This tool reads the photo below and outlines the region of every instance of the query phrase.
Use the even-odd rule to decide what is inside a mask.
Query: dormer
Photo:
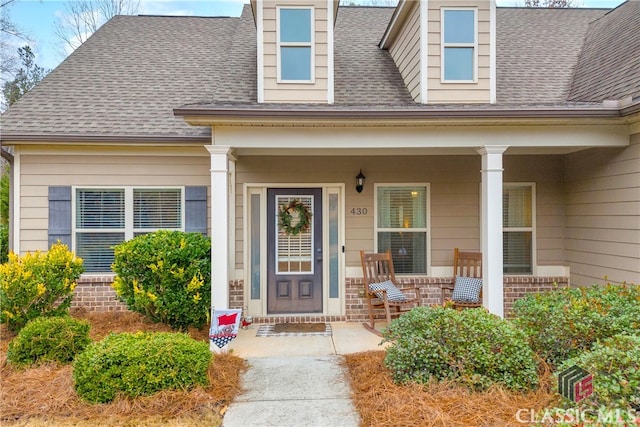
[[[495,0],[424,0],[418,1],[400,0],[380,44],[381,48],[388,50],[396,64],[415,102],[426,104],[464,103],[496,103],[496,57],[495,53],[496,41],[496,7]]]
[[[334,42],[334,24],[339,0],[252,0],[252,4],[257,32],[257,67],[258,103],[321,103],[330,104],[334,102],[334,66],[333,62]]]

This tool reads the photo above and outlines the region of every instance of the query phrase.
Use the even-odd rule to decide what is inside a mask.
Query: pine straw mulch
[[[6,353],[9,341],[14,337],[0,324],[0,425],[39,426],[149,426],[219,426],[227,406],[241,391],[240,375],[247,367],[245,361],[233,355],[214,355],[215,360],[208,372],[211,386],[197,388],[189,392],[165,391],[152,396],[133,399],[120,397],[110,404],[89,404],[81,401],[74,391],[71,366],[49,364],[22,371],[14,369],[6,363]],[[517,410],[523,408],[535,411],[554,406],[555,398],[551,390],[551,374],[547,371],[541,372],[542,384],[538,390],[526,394],[510,392],[498,387],[479,393],[448,383],[396,385],[384,365],[384,351],[372,351],[344,356],[354,403],[360,415],[362,427],[394,426],[522,426],[515,417]],[[75,310],[73,316],[87,320],[92,324],[90,335],[93,340],[100,340],[111,332],[170,331],[168,326],[149,322],[140,314],[128,312],[93,313]],[[193,330],[188,333],[196,339],[207,340],[208,330]]]
[[[516,418],[517,409],[525,408],[528,415],[530,409],[537,411],[547,407],[552,407],[556,399],[551,390],[552,377],[548,369],[540,373],[542,385],[536,390],[528,393],[515,393],[496,386],[484,392],[472,392],[465,388],[451,383],[441,383],[398,385],[394,383],[389,372],[384,365],[385,351],[370,351],[345,356],[345,365],[348,371],[354,404],[361,415],[361,425],[370,427],[387,426],[401,427],[428,426],[456,427],[461,426],[523,426]]]
[[[74,390],[71,365],[48,364],[25,370],[17,370],[6,363],[6,353],[9,341],[14,337],[1,324],[0,337],[0,425],[44,426],[219,426],[227,406],[241,391],[240,374],[247,368],[244,359],[228,354],[215,355],[208,372],[210,383],[208,387],[198,387],[190,391],[164,391],[151,396],[132,399],[120,397],[110,404],[90,404],[80,400]],[[94,340],[100,340],[111,332],[170,331],[168,326],[149,322],[141,315],[131,312],[90,313],[83,311],[75,311],[71,315],[88,320],[91,324],[90,336]],[[208,341],[208,330],[190,330],[189,335],[196,339]]]

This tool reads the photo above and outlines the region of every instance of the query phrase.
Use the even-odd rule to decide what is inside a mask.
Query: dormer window
[[[312,40],[313,28],[313,8],[301,7],[278,7],[277,12],[278,45],[277,49],[278,57],[278,82],[310,83],[314,81],[314,48]]]
[[[441,80],[446,83],[472,83],[477,81],[477,14],[476,9],[462,8],[442,8],[442,21],[441,38],[442,42],[441,69]]]

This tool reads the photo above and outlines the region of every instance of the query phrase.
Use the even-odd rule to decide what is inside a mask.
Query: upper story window
[[[453,8],[449,9],[446,8],[442,10],[442,31],[441,38],[442,42],[441,63],[441,77],[443,82],[475,82],[477,74],[477,24],[476,9]]]
[[[424,184],[406,185],[397,184],[389,185],[376,185],[376,222],[377,252],[384,252],[391,249],[395,273],[404,274],[427,274],[427,233],[428,229],[427,208],[428,186]]]
[[[313,67],[314,60],[313,47],[313,9],[300,7],[279,7],[277,13],[278,21],[277,25],[278,33],[278,82],[312,82],[314,78]]]

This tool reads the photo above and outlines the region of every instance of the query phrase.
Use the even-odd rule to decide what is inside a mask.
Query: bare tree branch
[[[102,25],[112,17],[118,15],[127,15],[136,14],[139,8],[140,0],[76,0],[67,2],[65,8],[65,13],[55,22],[54,29],[55,34],[62,41],[62,47],[65,52],[65,56],[83,43]]]
[[[524,0],[524,6],[527,7],[555,8],[566,8],[577,7],[577,0]]]
[[[5,0],[0,3],[0,80],[3,81],[18,70],[18,57],[16,53],[15,45],[16,39],[23,41],[30,41],[29,37],[12,22],[10,15],[10,6],[16,0]]]

